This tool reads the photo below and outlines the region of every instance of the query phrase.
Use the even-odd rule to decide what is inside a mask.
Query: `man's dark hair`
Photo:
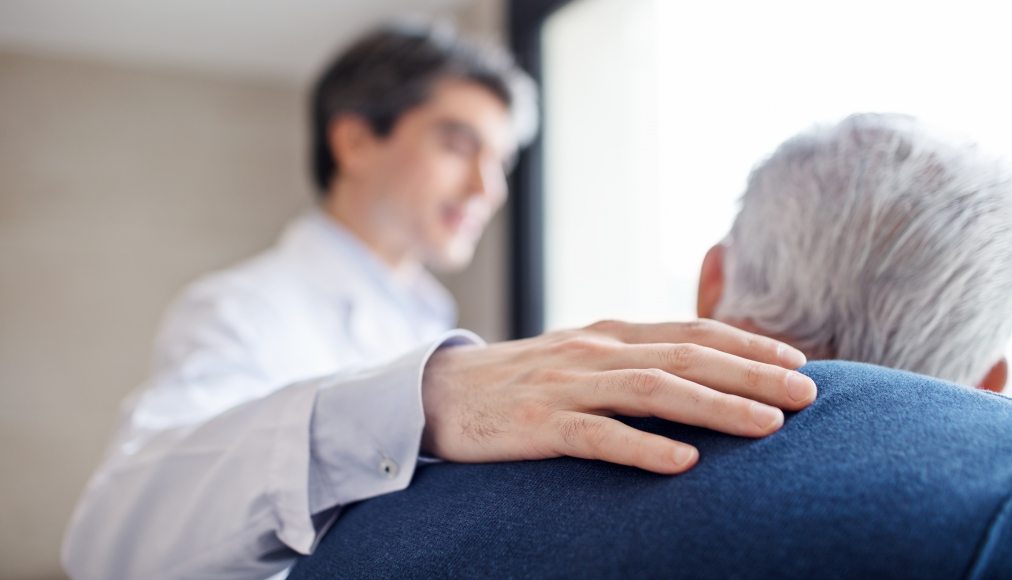
[[[435,82],[449,78],[467,80],[487,88],[509,108],[518,124],[518,142],[528,141],[537,122],[533,81],[514,64],[505,51],[465,42],[449,28],[431,25],[415,26],[401,24],[384,26],[364,36],[342,53],[321,75],[312,92],[311,113],[313,179],[321,197],[325,196],[332,181],[340,170],[329,145],[328,128],[333,119],[342,114],[354,114],[365,120],[378,136],[388,136],[402,114],[427,100]]]

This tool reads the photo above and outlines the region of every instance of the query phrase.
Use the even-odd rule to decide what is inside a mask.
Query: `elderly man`
[[[819,361],[801,369],[821,386],[814,405],[788,417],[781,431],[763,440],[739,438],[653,419],[629,420],[636,427],[697,446],[702,456],[697,468],[675,478],[606,464],[572,459],[470,466],[445,464],[425,467],[409,490],[351,506],[313,554],[294,569],[292,580],[329,578],[337,574],[374,577],[815,578],[1012,578],[1012,399],[923,376],[860,363]],[[1002,353],[1012,317],[1012,169],[968,145],[946,140],[905,116],[863,115],[792,138],[753,172],[730,240],[708,252],[699,289],[699,313],[781,338],[820,358],[837,357],[894,366],[997,391],[1005,380]]]
[[[1012,168],[1006,160],[984,154],[974,144],[953,140],[905,115],[854,115],[835,126],[819,127],[790,139],[753,171],[730,235],[707,254],[700,274],[698,314],[790,342],[813,358],[830,358],[873,363],[1001,392],[1007,372],[1003,351],[1012,332]]]

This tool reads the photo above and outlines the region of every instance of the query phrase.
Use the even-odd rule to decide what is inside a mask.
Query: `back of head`
[[[537,126],[537,98],[535,85],[528,75],[517,67],[507,52],[494,46],[475,43],[462,38],[448,24],[403,20],[380,27],[363,36],[346,49],[322,72],[312,91],[310,116],[312,147],[313,179],[321,196],[326,195],[330,182],[340,171],[339,162],[335,160],[328,141],[329,124],[341,114],[361,116],[378,136],[387,136],[403,113],[423,103],[439,80],[453,79],[473,82],[490,91],[508,107],[513,118],[517,142],[524,144],[532,138]]]
[[[721,318],[750,320],[765,331],[788,338],[817,357],[853,360],[908,370],[966,384],[978,382],[1001,355],[1012,329],[1012,167],[1001,158],[990,156],[973,145],[938,132],[905,115],[853,115],[837,125],[818,127],[790,139],[752,171],[733,230],[725,262],[725,287],[716,315]]]

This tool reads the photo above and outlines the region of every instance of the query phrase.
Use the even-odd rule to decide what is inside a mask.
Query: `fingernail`
[[[680,447],[682,446],[676,448],[673,454],[674,462],[676,466],[681,467],[687,466],[696,461],[698,452],[695,448],[689,447]]]
[[[779,409],[753,402],[751,408],[753,420],[756,425],[765,430],[775,426],[778,427],[783,423],[783,414]]]
[[[781,343],[779,343],[777,347],[778,357],[782,365],[791,368],[798,368],[805,365],[807,363],[807,359],[804,354],[800,351]]]
[[[787,382],[787,392],[791,399],[796,402],[803,402],[813,400],[816,395],[816,387],[813,381],[809,378],[797,372],[789,372]]]

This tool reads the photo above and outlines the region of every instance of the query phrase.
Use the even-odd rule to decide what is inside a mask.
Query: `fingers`
[[[688,343],[684,344],[664,344],[628,345],[615,351],[608,363],[612,369],[643,369],[656,368],[722,392],[738,395],[789,410],[797,410],[805,407],[815,400],[818,391],[814,381],[799,372],[733,355],[711,348]]]
[[[663,343],[693,343],[756,361],[794,369],[804,365],[806,361],[805,355],[795,348],[776,340],[744,331],[723,323],[707,319],[699,319],[694,321],[642,324],[613,321],[602,321],[589,326],[587,330],[608,335],[630,344]]]
[[[605,461],[639,468],[662,474],[675,474],[683,472],[695,465],[698,460],[698,451],[692,446],[657,435],[637,430],[612,418],[570,411],[555,413],[551,420],[555,451],[562,455]]]
[[[608,371],[588,376],[585,384],[573,384],[570,397],[576,407],[590,411],[602,411],[633,416],[653,416],[681,423],[710,429],[738,436],[759,437],[771,434],[783,426],[784,416],[780,409],[731,394],[723,393],[657,369]]]

